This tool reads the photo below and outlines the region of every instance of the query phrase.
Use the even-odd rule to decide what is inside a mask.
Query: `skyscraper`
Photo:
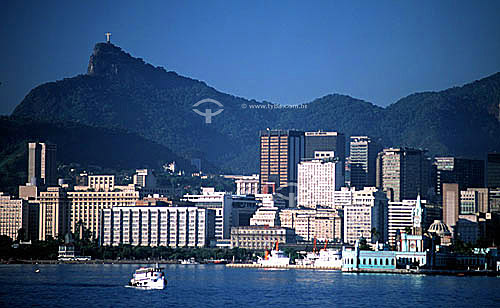
[[[289,195],[294,194],[296,197],[296,188],[298,169],[298,164],[301,159],[305,157],[305,149],[304,132],[289,130],[268,130],[260,131],[260,183],[261,187],[268,185],[274,185],[275,189],[283,195]]]
[[[350,155],[351,169],[350,176],[351,182],[351,187],[356,187],[356,189],[362,189],[365,187],[373,187],[376,183],[375,179],[376,175],[376,163],[377,155],[380,149],[377,144],[372,141],[368,136],[351,136],[350,141]]]
[[[310,159],[315,158],[315,151],[334,151],[336,157],[340,159],[342,165],[345,166],[345,138],[344,134],[337,132],[328,132],[319,131],[315,132],[305,132],[305,158]],[[342,168],[342,176],[345,176],[345,168]]]
[[[379,153],[377,159],[377,165],[376,186],[388,192],[392,195],[392,201],[401,201],[405,199],[416,199],[418,194],[427,199],[430,183],[430,163],[423,150],[403,147],[404,148],[388,148]]]
[[[443,222],[447,225],[453,227],[455,226],[458,220],[459,216],[460,194],[459,188],[458,184],[454,184],[444,183],[443,186],[443,190],[442,194],[443,198]]]
[[[484,161],[482,160],[467,159],[451,157],[437,157],[433,160],[436,167],[436,180],[435,184],[436,194],[440,197],[443,183],[458,183],[460,191],[469,188],[477,188],[484,187]]]
[[[38,185],[46,185],[48,186],[57,184],[56,161],[56,154],[57,148],[55,144],[41,143],[33,142],[35,143],[28,143],[28,183],[32,183]]]
[[[500,153],[488,153],[487,158],[487,182],[488,187],[493,188],[500,188]]]

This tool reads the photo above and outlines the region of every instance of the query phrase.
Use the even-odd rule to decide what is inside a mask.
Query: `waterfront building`
[[[299,207],[315,208],[319,206],[333,208],[334,206],[334,192],[344,185],[344,180],[342,174],[343,165],[338,158],[328,157],[321,159],[315,159],[301,162],[298,166],[298,184],[297,203]],[[329,152],[327,156],[333,156],[333,152]],[[326,154],[317,152],[317,154]]]
[[[4,235],[9,237],[13,240],[17,239],[19,235],[25,236],[19,240],[23,241],[29,239],[38,240],[38,230],[36,230],[38,224],[33,224],[33,218],[30,219],[30,216],[37,215],[38,210],[38,206],[29,204],[25,199],[15,199],[10,196],[0,192],[0,235]],[[19,234],[18,233],[21,228],[24,234]]]
[[[435,157],[434,164],[436,167],[436,177],[435,188],[437,197],[441,197],[443,183],[458,183],[460,191],[469,188],[477,188],[484,187],[484,160],[479,160],[449,157]]]
[[[396,252],[392,251],[381,251],[359,250],[359,240],[355,240],[355,247],[348,247],[344,246],[342,252],[342,271],[370,270],[391,270],[396,269]]]
[[[141,188],[149,188],[153,189],[156,188],[157,184],[156,178],[153,173],[152,170],[148,169],[137,169],[135,174],[133,176],[133,184]]]
[[[343,214],[341,210],[326,208],[318,208],[314,209],[285,209],[280,212],[280,226],[294,229],[299,240],[309,242],[315,238],[323,241],[327,240],[331,242],[342,242],[343,238]]]
[[[263,193],[279,192],[285,196],[296,196],[297,170],[297,165],[305,156],[305,149],[304,132],[289,130],[268,130],[260,130],[260,183]],[[295,197],[292,197],[287,200],[290,207],[295,207]],[[269,187],[273,182],[275,191],[269,191]]]
[[[230,239],[230,228],[238,226],[246,226],[250,225],[250,219],[257,209],[257,200],[252,196],[238,196],[223,192],[215,192],[215,189],[210,187],[203,187],[201,195],[194,195],[188,194],[184,195],[182,201],[188,201],[194,203],[197,207],[215,210],[216,214],[216,226],[215,233],[217,240]]]
[[[250,176],[243,176],[235,177],[236,189],[236,194],[239,195],[257,195],[259,192],[259,177],[258,173]]]
[[[39,223],[39,240],[46,240],[50,237],[55,239],[59,236],[64,236],[69,230],[70,208],[70,204],[65,190],[60,187],[48,187],[46,192],[40,192]]]
[[[239,227],[231,227],[231,247],[234,247],[257,250],[264,250],[273,249],[277,241],[281,244],[290,244],[296,243],[296,237],[293,229],[282,227],[258,226],[243,226]]]
[[[191,247],[206,247],[210,245],[210,241],[215,239],[215,214],[213,210],[204,209],[193,207],[176,207],[154,206],[143,207],[139,206],[129,207],[118,207],[103,209],[102,245],[115,246],[124,244],[128,244],[136,246],[142,246]]]
[[[69,228],[74,234],[78,229],[78,225],[82,224],[84,228],[90,231],[93,239],[98,238],[101,228],[101,221],[102,210],[111,208],[117,206],[135,206],[140,197],[139,191],[131,190],[118,190],[111,179],[98,183],[98,178],[93,178],[89,175],[89,187],[93,186],[102,188],[95,191],[70,191],[66,192],[66,197],[70,207]]]
[[[430,251],[426,249],[428,238],[421,234],[409,234],[403,231],[400,235],[400,239],[397,246],[397,252],[395,253],[396,259],[396,263],[397,267],[404,268],[415,266],[419,268],[429,266],[431,262],[431,255]]]
[[[430,226],[427,231],[427,232],[433,236],[437,237],[440,241],[440,245],[444,245],[447,246],[451,244],[452,242],[452,233],[449,226],[439,220],[435,220]]]
[[[56,158],[57,146],[54,144],[46,143],[30,142],[28,145],[28,178],[27,183],[30,183],[36,186],[42,186],[57,185],[57,167]]]
[[[379,153],[377,157],[377,165],[376,186],[388,192],[391,197],[391,201],[396,201],[416,199],[418,193],[425,198],[429,195],[429,191],[431,187],[431,168],[429,159],[426,156],[424,150],[403,147],[401,148],[388,148]]]
[[[338,157],[341,165],[345,167],[345,135],[341,133],[332,131],[328,132],[322,131],[318,131],[314,132],[305,132],[305,154],[304,158],[309,159],[315,158],[315,152],[320,151],[334,152],[336,157]],[[342,166],[342,176],[345,177],[345,170]]]
[[[372,187],[366,188],[357,192],[354,187],[351,190],[352,201],[343,207],[344,223],[344,242],[354,244],[360,238],[371,239],[371,242],[386,242],[388,239],[388,231],[387,227],[388,219],[388,200],[385,193],[377,188]]]
[[[487,156],[487,184],[489,188],[500,188],[500,153],[488,153]]]
[[[374,187],[376,184],[375,177],[376,179],[376,161],[378,152],[380,151],[380,147],[368,136],[351,136],[350,139],[350,186],[359,190],[365,187]]]
[[[256,225],[267,226],[275,227],[276,226],[280,226],[279,212],[279,208],[266,206],[267,207],[261,207],[257,209],[257,210],[250,220],[250,225],[252,226]]]

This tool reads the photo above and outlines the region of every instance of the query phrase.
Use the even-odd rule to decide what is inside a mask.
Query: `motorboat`
[[[137,288],[148,289],[164,289],[167,282],[165,275],[162,268],[157,266],[155,267],[142,267],[136,270],[133,276],[129,283],[129,286]]]

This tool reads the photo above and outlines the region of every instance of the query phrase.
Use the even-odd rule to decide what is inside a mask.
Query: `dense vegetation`
[[[260,129],[273,128],[291,128],[307,130],[337,130],[347,135],[369,135],[377,139],[383,146],[396,146],[403,145],[427,148],[432,154],[465,156],[483,158],[486,151],[500,150],[499,104],[500,100],[500,73],[461,87],[443,91],[413,94],[384,109],[363,101],[341,95],[330,95],[317,99],[300,109],[270,108],[250,108],[250,105],[268,105],[267,101],[262,103],[225,94],[203,83],[145,63],[142,59],[134,58],[112,44],[101,43],[96,45],[90,60],[87,74],[44,84],[32,90],[15,110],[13,116],[34,118],[45,121],[71,121],[99,127],[126,129],[165,146],[173,151],[186,157],[199,157],[212,162],[226,172],[250,173],[258,171],[258,134]],[[213,118],[212,124],[206,124],[205,119],[193,111],[193,104],[205,98],[215,99],[224,105],[224,111]],[[220,107],[204,105],[198,107],[201,111],[210,107],[215,111]]]

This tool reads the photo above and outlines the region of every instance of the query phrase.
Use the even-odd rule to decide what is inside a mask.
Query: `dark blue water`
[[[500,307],[500,278],[492,277],[462,277],[373,274],[353,274],[324,271],[294,270],[231,269],[221,265],[165,265],[168,284],[164,290],[139,290],[125,287],[138,265],[64,265],[0,265],[0,307],[185,307],[339,307],[395,307],[399,306],[412,307],[416,305],[423,307]],[[35,268],[40,268],[41,273],[34,273]]]

